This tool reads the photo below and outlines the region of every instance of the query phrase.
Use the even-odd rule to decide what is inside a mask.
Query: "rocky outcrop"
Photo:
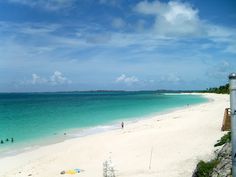
[[[231,154],[232,150],[231,143],[226,143],[220,150],[217,155],[217,158],[219,162],[217,166],[213,169],[212,177],[230,177],[231,175],[232,163]]]
[[[193,177],[231,177],[232,175],[231,168],[232,170],[232,164],[231,155],[232,149],[231,144],[232,143],[228,142],[224,144],[221,149],[216,152],[216,158],[208,162],[202,162],[204,161],[199,162],[192,176]]]

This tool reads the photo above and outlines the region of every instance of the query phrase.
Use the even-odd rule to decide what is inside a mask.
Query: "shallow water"
[[[81,128],[81,129],[100,126],[101,129],[117,121],[138,119],[139,118],[157,113],[184,106],[202,103],[208,100],[202,96],[194,95],[170,94],[160,94],[151,90],[150,92],[79,92],[57,93],[12,93],[0,94],[0,140],[4,140],[4,144],[0,144],[0,149],[7,149],[7,148],[19,145],[28,146],[44,140],[47,141],[51,138],[59,140],[65,139],[64,132]],[[6,138],[14,138],[14,143],[6,142]],[[90,130],[97,131],[92,129]]]

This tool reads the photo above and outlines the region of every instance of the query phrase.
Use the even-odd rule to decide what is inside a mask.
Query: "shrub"
[[[217,159],[213,159],[215,160],[212,160],[208,162],[200,161],[197,165],[196,176],[199,177],[210,177],[212,173],[214,168],[216,167],[219,162]]]
[[[222,137],[221,138],[221,139],[217,141],[217,143],[213,146],[215,147],[220,146],[226,143],[231,141],[231,132],[229,132]]]

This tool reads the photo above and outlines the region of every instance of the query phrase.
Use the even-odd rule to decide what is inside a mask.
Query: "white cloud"
[[[145,0],[145,1],[140,2],[135,6],[134,10],[140,13],[151,15],[157,15],[167,8],[167,5],[158,1],[149,2]]]
[[[207,39],[213,41],[214,45],[219,44],[223,44],[224,48],[226,48],[221,51],[231,53],[236,53],[235,50],[236,30],[235,28],[230,28],[223,26],[213,24],[205,20],[200,18],[198,9],[194,8],[191,4],[178,1],[170,1],[167,3],[161,2],[157,0],[152,2],[145,0],[140,2],[134,7],[134,11],[139,13],[145,16],[154,16],[154,21],[151,25],[146,31],[153,34],[153,36],[169,38],[175,40],[201,38]]]
[[[24,5],[26,5],[32,7],[38,7],[48,10],[57,10],[67,8],[71,6],[73,5],[71,4],[73,4],[75,0],[8,0],[8,2],[13,3],[18,3]]]
[[[120,76],[116,78],[116,82],[120,83],[118,82],[122,83],[122,82],[127,84],[131,84],[139,82],[139,79],[137,77],[133,76],[127,76],[124,74],[120,75]]]
[[[33,72],[31,80],[25,80],[20,82],[20,84],[26,85],[31,84],[36,85],[41,84],[58,85],[64,84],[68,84],[73,83],[68,79],[59,71],[55,71],[50,77],[46,78],[40,76],[34,73]]]
[[[125,27],[126,24],[124,20],[120,18],[114,18],[112,21],[112,26],[115,28],[119,29]]]
[[[50,81],[51,84],[55,85],[60,84],[71,83],[71,81],[69,80],[64,76],[63,75],[60,71],[55,71],[53,75],[51,76],[49,81]]]
[[[175,1],[171,1],[167,3],[164,3],[157,1],[150,2],[146,1],[142,1],[135,6],[134,10],[142,14],[148,15],[152,15],[155,17],[155,21],[153,25],[153,30],[160,35],[166,35],[173,36],[198,34],[201,27],[201,21],[199,20],[198,11],[199,10],[195,9],[188,4]]]
[[[225,27],[223,27],[215,25],[206,25],[207,31],[209,36],[212,37],[220,37],[225,38],[230,36],[231,34],[232,36],[233,31],[229,29],[228,29]]]
[[[46,79],[41,77],[36,74],[32,74],[32,79],[31,83],[34,84],[43,84],[48,82]]]

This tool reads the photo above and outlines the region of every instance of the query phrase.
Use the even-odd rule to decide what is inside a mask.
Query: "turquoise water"
[[[12,146],[16,145],[20,143],[25,143],[38,140],[44,138],[52,137],[56,135],[65,135],[62,133],[74,129],[85,128],[110,124],[123,120],[130,120],[139,118],[163,111],[184,106],[205,102],[208,100],[203,97],[195,95],[165,94],[159,94],[156,92],[72,92],[68,93],[18,93],[0,94],[0,140],[4,140],[5,144],[0,144],[0,148],[7,145]],[[14,143],[6,142],[6,138],[14,138]]]

